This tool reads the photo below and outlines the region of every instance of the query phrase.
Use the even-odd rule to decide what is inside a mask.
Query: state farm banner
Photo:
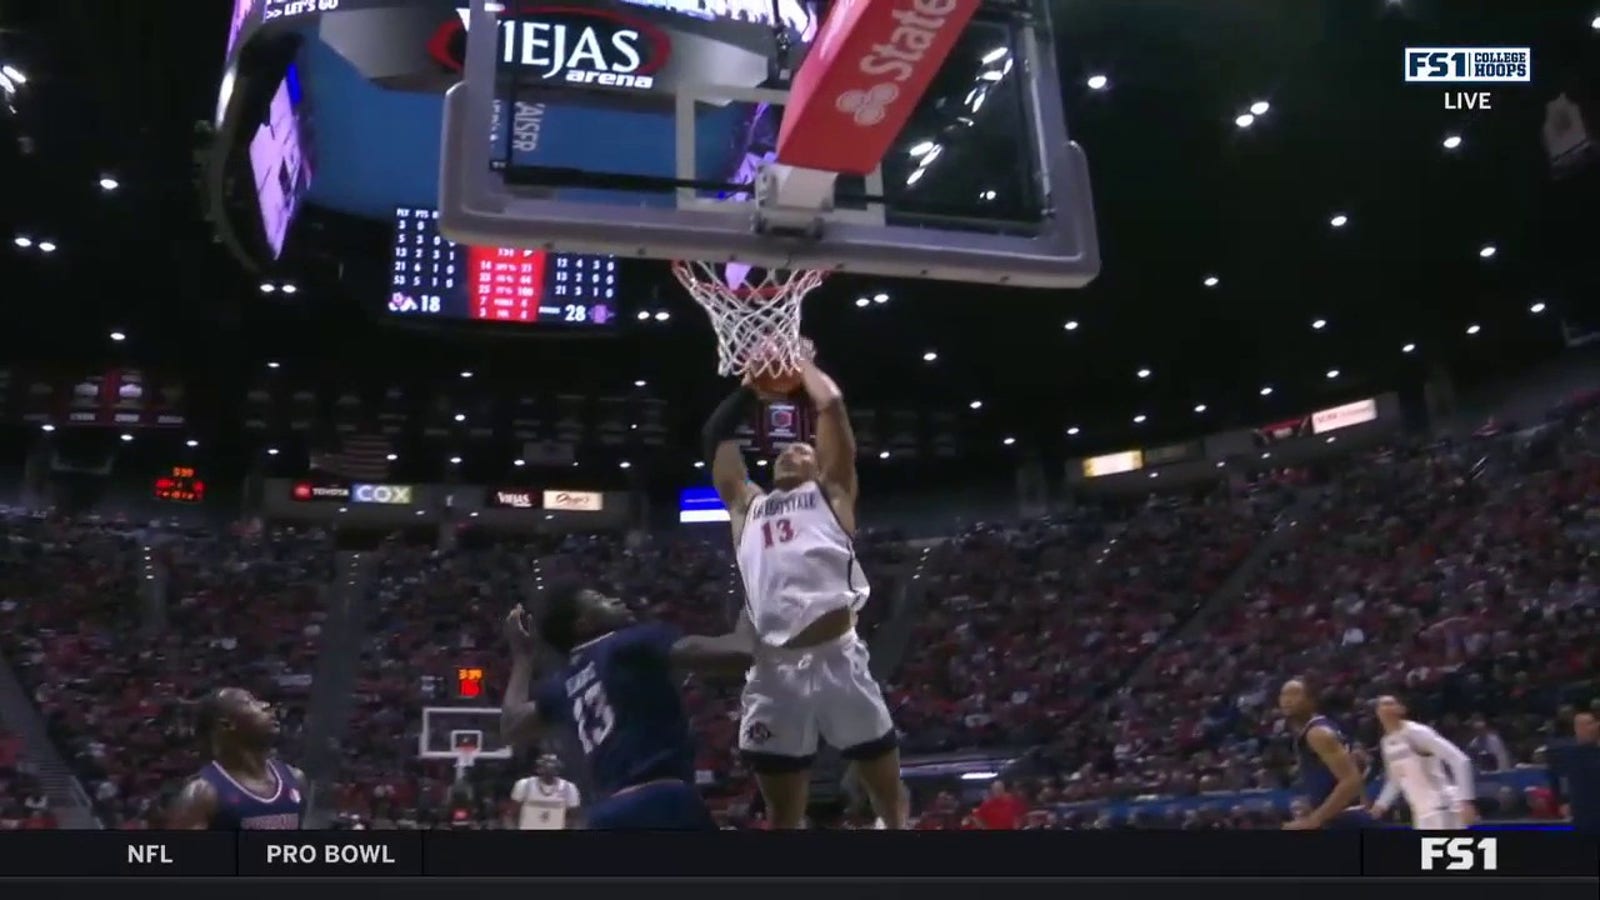
[[[578,512],[600,512],[603,508],[603,494],[598,492],[558,491],[547,490],[543,494],[543,507],[548,510]]]
[[[491,488],[486,491],[485,506],[492,508],[503,508],[532,510],[538,508],[542,499],[537,491],[527,488]]]
[[[857,0],[836,4],[819,30],[815,53],[797,72],[777,142],[779,158],[791,165],[864,176],[876,168],[909,119],[982,0]]]

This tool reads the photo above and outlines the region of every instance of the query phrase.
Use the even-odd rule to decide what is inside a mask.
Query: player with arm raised
[[[897,736],[881,690],[870,673],[867,646],[855,631],[856,616],[870,592],[851,545],[856,527],[857,484],[854,437],[840,390],[834,380],[807,360],[800,365],[799,381],[817,414],[816,447],[798,441],[782,449],[773,463],[773,490],[764,493],[751,483],[733,434],[762,400],[748,382],[726,398],[709,419],[703,433],[715,485],[732,518],[732,537],[745,590],[745,610],[759,640],[742,699],[740,752],[755,773],[774,828],[802,828],[808,798],[809,776],[819,738],[838,748],[855,766],[875,810],[889,828],[905,828]]]
[[[1377,699],[1376,714],[1384,732],[1380,745],[1384,765],[1385,783],[1373,805],[1372,813],[1382,819],[1398,796],[1404,796],[1411,813],[1413,827],[1418,830],[1458,830],[1469,827],[1477,821],[1473,770],[1469,757],[1458,747],[1429,726],[1407,719],[1405,706],[1393,695],[1384,695]]]
[[[1373,820],[1363,807],[1363,777],[1350,751],[1347,739],[1331,719],[1318,713],[1315,693],[1304,678],[1295,678],[1285,682],[1280,691],[1279,706],[1295,736],[1299,786],[1311,806],[1310,812],[1284,825],[1287,830],[1304,830],[1369,827]]]
[[[506,617],[504,628],[514,659],[502,706],[502,734],[509,743],[524,743],[536,737],[541,725],[571,725],[578,734],[599,800],[590,804],[585,817],[588,828],[604,830],[712,830],[716,827],[694,784],[693,747],[689,724],[673,674],[674,667],[705,671],[734,671],[749,665],[754,636],[746,624],[720,637],[683,636],[664,623],[638,623],[622,601],[574,583],[561,583],[548,588],[537,631],[551,647],[566,656],[567,663],[543,681],[529,698],[537,642],[531,616],[519,605]]]

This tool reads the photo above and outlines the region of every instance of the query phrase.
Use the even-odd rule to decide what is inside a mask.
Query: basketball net
[[[718,373],[725,376],[774,376],[794,371],[810,358],[812,344],[800,335],[801,305],[807,294],[821,284],[827,272],[816,270],[759,269],[727,263],[728,275],[721,274],[722,263],[683,260],[673,262],[673,273],[709,316],[717,339],[719,359]]]
[[[468,772],[474,765],[478,752],[477,748],[463,746],[456,749],[455,780],[458,784],[465,781]]]

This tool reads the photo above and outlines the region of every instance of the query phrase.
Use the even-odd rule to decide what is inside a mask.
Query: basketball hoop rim
[[[816,282],[806,293],[816,288],[833,273],[826,270],[792,269],[790,275],[778,284],[766,283],[755,285],[730,285],[721,279],[704,277],[695,267],[696,260],[675,259],[671,261],[672,270],[679,280],[690,290],[710,286],[738,299],[757,297],[768,299],[778,296],[787,290],[789,284],[795,283],[808,275],[814,277]],[[703,265],[721,265],[722,263],[703,262]]]

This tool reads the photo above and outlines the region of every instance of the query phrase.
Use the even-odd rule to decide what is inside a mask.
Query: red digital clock
[[[476,699],[482,696],[483,690],[484,670],[480,667],[457,667],[457,684],[459,697],[463,699]]]
[[[165,473],[155,478],[153,491],[156,499],[174,502],[189,503],[201,503],[205,497],[206,485],[198,476],[196,470],[189,466],[173,466]]]

